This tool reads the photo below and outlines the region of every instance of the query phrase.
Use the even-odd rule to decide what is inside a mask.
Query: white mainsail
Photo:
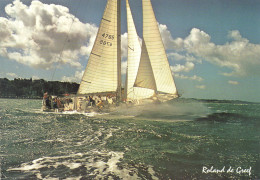
[[[130,1],[126,0],[127,19],[128,39],[128,47],[127,66],[126,81],[125,92],[125,96],[127,100],[131,100],[140,99],[151,97],[154,93],[153,88],[147,89],[146,88],[134,87],[134,85],[136,78],[138,69],[140,62],[141,48],[139,40],[134,23],[130,7],[129,2]]]
[[[78,92],[78,94],[85,94],[109,92],[117,92],[117,96],[121,96],[121,15],[120,17],[121,9],[121,0],[108,0],[99,28],[98,33],[85,70]]]
[[[164,93],[173,95],[178,96],[177,90],[174,82],[172,74],[167,57],[159,30],[158,25],[154,13],[151,2],[150,0],[143,0],[143,35],[142,54],[140,62],[140,65],[135,83],[135,86],[147,88],[155,89],[157,93]],[[150,75],[152,70],[153,76]],[[141,65],[145,63],[148,65],[143,65]],[[150,63],[150,67],[148,64]]]

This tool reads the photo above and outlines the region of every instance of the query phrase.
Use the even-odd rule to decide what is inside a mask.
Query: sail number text
[[[114,40],[114,35],[106,34],[108,33],[104,33],[103,32],[102,37],[108,40],[100,40],[100,44],[110,46],[112,46],[112,42],[109,42],[109,40]]]
[[[104,38],[114,40],[114,35],[106,34],[108,33],[103,33],[102,35]]]

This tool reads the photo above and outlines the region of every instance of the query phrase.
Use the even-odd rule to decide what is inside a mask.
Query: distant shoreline
[[[79,85],[78,83],[65,82],[55,81],[47,81],[43,79],[41,79],[33,80],[32,78],[28,79],[16,78],[14,80],[10,80],[6,78],[0,78],[0,98],[25,99],[41,99],[43,95],[46,92],[50,92],[48,93],[57,95],[68,94],[72,94],[76,92],[77,92]]]
[[[41,97],[8,97],[0,96],[0,99],[38,99],[39,100],[43,98]]]
[[[32,78],[28,79],[16,78],[14,80],[10,80],[6,78],[0,78],[0,98],[5,99],[42,99],[42,97],[45,92],[49,92],[49,94],[57,95],[68,94],[74,94],[78,91],[79,85],[78,83],[73,82],[47,81],[43,79],[32,80]],[[176,100],[181,99],[185,99],[194,100],[202,102],[211,103],[217,102],[218,103],[226,103],[247,104],[259,104],[260,102],[254,102],[239,100],[226,100],[210,99],[188,98],[179,98]]]
[[[229,103],[233,102],[231,103],[242,104],[259,104],[260,102],[252,102],[248,101],[236,100],[225,100],[211,99],[195,99],[203,102],[206,102],[211,103],[209,102],[215,103],[213,102],[222,103]]]

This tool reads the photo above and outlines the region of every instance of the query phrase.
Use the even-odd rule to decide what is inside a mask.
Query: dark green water
[[[260,104],[242,103],[232,101],[224,103],[219,101],[209,102],[200,102],[196,100],[179,99],[163,105],[147,107],[143,109],[120,109],[114,113],[102,115],[84,114],[63,114],[43,113],[39,112],[41,101],[37,100],[24,100],[0,99],[0,131],[1,135],[0,162],[1,179],[260,179],[260,132]],[[209,169],[212,167],[220,170],[224,168],[223,172],[203,172],[203,167]],[[249,169],[242,173],[240,169]],[[231,167],[233,172],[226,171]]]

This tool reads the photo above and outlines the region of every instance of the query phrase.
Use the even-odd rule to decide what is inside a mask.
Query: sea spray
[[[200,102],[195,100],[190,101],[192,100],[178,99],[180,100],[173,100],[168,102],[157,104],[151,104],[129,105],[122,105],[116,109],[116,111],[110,113],[110,114],[115,115],[119,115],[130,116],[146,118],[153,119],[157,119],[178,120],[193,120],[199,117],[203,117],[207,116],[210,112],[210,109]]]

